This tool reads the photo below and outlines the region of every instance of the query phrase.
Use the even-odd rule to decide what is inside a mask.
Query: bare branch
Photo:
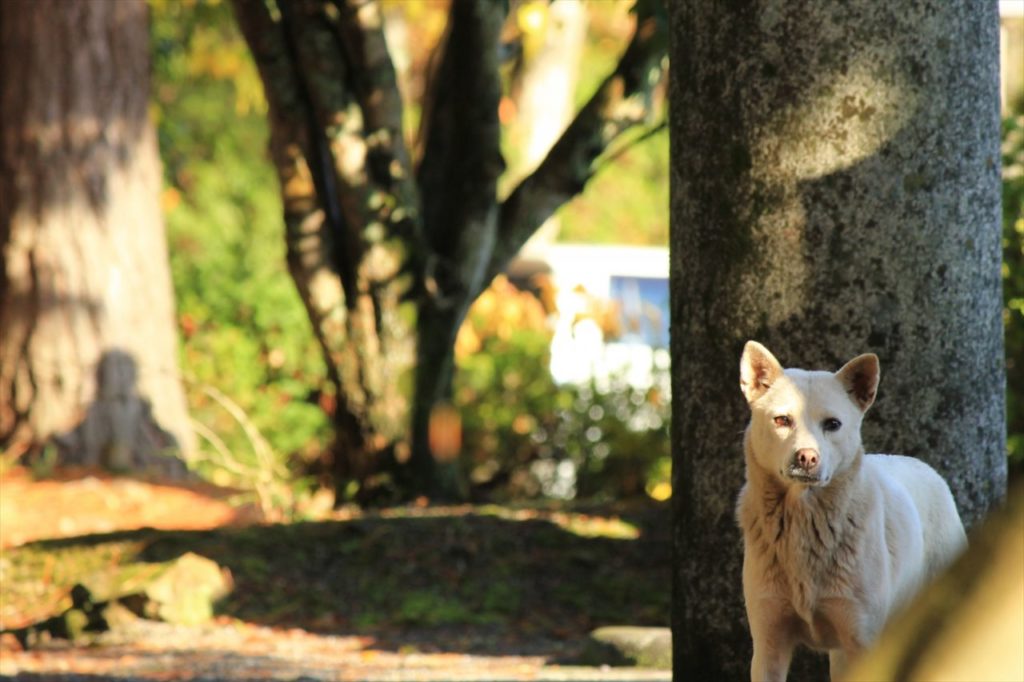
[[[634,36],[614,71],[581,110],[535,171],[521,182],[502,204],[497,245],[488,267],[488,280],[503,269],[536,230],[561,206],[582,191],[597,169],[600,156],[627,130],[646,123],[651,118],[652,92],[662,77],[666,67],[665,29],[655,16],[640,17]]]

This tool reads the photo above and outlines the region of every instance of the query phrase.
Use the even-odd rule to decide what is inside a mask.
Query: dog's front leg
[[[754,604],[748,603],[748,615],[753,643],[753,656],[751,664],[751,682],[785,682],[794,650],[797,643],[793,630],[791,619],[786,612],[786,605],[778,599],[768,599]]]
[[[828,599],[821,603],[821,610],[835,631],[838,641],[838,647],[829,650],[829,669],[832,682],[840,680],[849,663],[857,657],[865,648],[867,642],[873,641],[879,628],[870,626],[874,621],[868,617],[869,608],[855,601],[844,599]]]
[[[754,651],[751,666],[751,682],[785,682],[793,651],[792,645],[785,651],[773,646],[763,644],[759,645],[755,640]]]
[[[830,681],[837,682],[841,679],[842,672],[847,668],[848,658],[847,653],[840,649],[833,649],[829,651],[829,665]]]

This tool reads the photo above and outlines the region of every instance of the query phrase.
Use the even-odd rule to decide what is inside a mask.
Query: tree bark
[[[0,448],[15,454],[36,449],[60,434],[71,462],[132,468],[157,464],[179,472],[183,469],[156,455],[174,444],[188,455],[193,439],[179,377],[171,284],[159,197],[161,175],[154,131],[147,114],[149,74],[147,9],[143,1],[69,3],[62,0],[13,0],[0,3],[0,193]]]
[[[405,435],[413,361],[415,313],[411,289],[420,239],[417,194],[401,131],[401,104],[381,29],[379,7],[374,3],[333,3],[310,0],[279,4],[278,17],[271,14],[263,0],[235,0],[235,13],[259,68],[270,107],[271,136],[270,149],[282,187],[289,267],[322,348],[330,380],[337,392],[331,472],[339,494],[349,480],[364,483],[384,457],[393,457]]]
[[[673,78],[670,87],[672,181],[671,248],[675,553],[674,651],[676,679],[743,679],[749,675],[750,645],[741,595],[741,546],[733,506],[744,477],[740,435],[749,415],[738,387],[738,360],[746,339],[763,341],[788,365],[833,370],[860,352],[877,352],[883,365],[879,398],[866,419],[863,438],[869,451],[913,454],[935,466],[950,482],[965,524],[973,526],[1004,493],[1006,479],[999,247],[998,17],[994,5],[956,0],[927,0],[911,7],[896,0],[800,0],[783,4],[761,0],[728,4],[685,0],[671,4]],[[790,679],[821,679],[828,673],[816,660],[797,661]]]

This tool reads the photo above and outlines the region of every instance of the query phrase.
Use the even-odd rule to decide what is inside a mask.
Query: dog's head
[[[859,355],[835,373],[783,368],[773,355],[761,344],[750,340],[745,346],[740,365],[740,386],[752,410],[748,434],[755,459],[760,466],[776,475],[786,484],[825,485],[835,476],[853,463],[861,451],[860,429],[863,416],[874,400],[880,376],[878,358],[873,354]]]

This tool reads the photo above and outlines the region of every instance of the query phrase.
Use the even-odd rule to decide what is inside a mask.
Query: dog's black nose
[[[816,450],[809,448],[804,448],[799,450],[795,454],[795,461],[798,467],[809,473],[815,471],[819,462],[819,454]]]

